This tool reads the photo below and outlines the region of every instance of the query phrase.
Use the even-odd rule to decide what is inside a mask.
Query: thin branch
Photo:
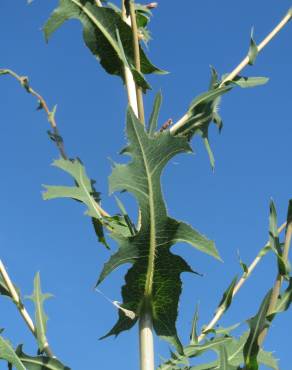
[[[29,85],[29,79],[25,76],[21,76],[9,69],[0,69],[0,74],[6,74],[11,76],[15,78],[27,92],[31,94],[37,98],[39,105],[46,113],[51,127],[53,131],[53,136],[60,154],[63,159],[69,159],[65,151],[63,140],[61,139],[55,118],[54,111],[50,111],[48,105],[43,97]],[[95,205],[102,217],[111,217],[95,200]]]
[[[237,283],[234,288],[232,296],[232,298],[235,296],[246,281],[250,276],[253,271],[257,265],[261,260],[263,258],[263,254],[261,253],[262,249],[261,250],[257,256],[250,265],[247,269],[247,271],[243,273],[242,277],[241,278]],[[225,309],[220,307],[212,319],[209,323],[204,329],[198,338],[198,342],[200,342],[204,339],[207,334],[205,333],[207,332],[214,327],[223,315],[225,311]],[[285,221],[278,229],[278,233],[281,233],[285,228],[287,224]]]
[[[139,73],[141,71],[140,48],[138,31],[136,17],[135,9],[135,5],[134,1],[130,1],[130,17],[132,26],[133,36],[133,45],[134,53],[135,67]],[[145,115],[144,111],[143,94],[141,87],[137,86],[137,83],[136,85],[137,104],[138,106],[138,113],[140,121],[145,125]]]
[[[288,12],[279,23],[264,39],[258,46],[258,52],[262,51],[272,40],[286,25],[292,18],[292,11],[291,8]],[[228,82],[232,80],[249,64],[250,60],[249,56],[247,55],[231,73],[221,82],[220,87],[221,87]],[[187,113],[173,125],[170,130],[171,133],[174,134],[186,123],[189,118],[189,114]]]
[[[2,261],[0,259],[0,273],[7,288],[13,301],[25,322],[29,329],[31,331],[35,338],[37,338],[36,330],[32,319],[24,306],[23,302],[22,302],[20,297],[14,286]],[[49,346],[48,342],[46,342],[44,346],[44,352],[50,357],[54,357],[52,351]]]

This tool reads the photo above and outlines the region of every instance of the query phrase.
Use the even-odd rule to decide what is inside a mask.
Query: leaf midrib
[[[101,30],[102,30],[103,34],[107,39],[111,45],[114,49],[118,56],[121,61],[123,61],[123,58],[121,54],[120,50],[117,46],[116,42],[110,34],[106,29],[95,17],[86,7],[81,4],[76,0],[71,0],[72,2],[82,10],[95,25],[95,26]]]
[[[138,132],[134,124],[133,127],[134,131],[140,147],[147,177],[149,193],[149,198],[150,224],[150,242],[149,255],[146,275],[145,290],[145,297],[151,297],[152,291],[154,271],[154,267],[156,246],[156,228],[155,212],[153,194],[153,185],[151,176],[151,172],[149,169],[146,154]]]

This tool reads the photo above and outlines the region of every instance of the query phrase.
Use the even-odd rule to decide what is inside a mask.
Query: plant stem
[[[153,327],[152,318],[150,313],[145,312],[141,317],[139,321],[139,328],[140,350],[140,370],[154,370],[154,354],[153,331]]]
[[[136,86],[131,70],[128,66],[124,66],[124,74],[127,93],[128,99],[129,104],[133,111],[138,118],[139,115],[137,99]],[[131,20],[130,16],[127,16],[125,7],[124,0],[122,0],[122,17],[125,22],[130,26],[131,26]]]
[[[7,288],[13,301],[25,322],[29,329],[31,331],[35,338],[37,338],[36,331],[33,321],[30,316],[21,300],[19,295],[14,286],[2,261],[0,259],[0,273]],[[48,342],[46,342],[44,346],[44,352],[50,357],[54,357],[54,356],[49,346]]]
[[[253,271],[257,265],[261,260],[263,257],[262,252],[261,254],[262,248],[260,252],[257,256],[253,261],[248,268],[246,272],[244,272],[242,276],[235,286],[233,291],[232,298],[236,295],[242,286],[250,276]],[[212,319],[206,327],[205,327],[203,332],[202,332],[198,338],[198,342],[200,342],[204,339],[206,335],[205,333],[214,327],[223,315],[225,311],[225,309],[220,307]],[[278,233],[281,233],[285,228],[287,224],[285,221],[278,229]]]
[[[55,118],[55,114],[49,109],[48,105],[43,97],[29,85],[29,79],[25,76],[21,76],[9,69],[0,69],[0,75],[6,74],[11,76],[15,78],[25,89],[29,93],[37,98],[39,105],[46,113],[55,138],[56,145],[62,158],[67,160],[68,158],[65,149],[63,141],[60,136],[59,132]],[[99,212],[102,217],[110,217],[110,216],[94,199],[96,208]]]
[[[291,8],[288,12],[279,23],[264,39],[257,47],[258,47],[258,52],[262,51],[271,41],[286,25],[292,18],[292,12]],[[239,64],[221,83],[219,87],[221,87],[227,82],[232,80],[249,64],[250,60],[248,54]],[[183,117],[176,122],[170,129],[170,133],[174,134],[186,123],[189,117],[189,116],[187,112]]]
[[[140,355],[140,370],[154,370],[154,353],[153,330],[153,325],[151,313],[147,312],[142,313],[139,322],[139,333]],[[129,68],[125,65],[125,77],[129,103],[136,115],[143,124],[145,124],[145,120],[143,99],[142,90],[138,87],[134,81],[133,76]],[[130,16],[127,16],[125,6],[124,0],[122,0],[122,16],[125,22],[132,27],[133,35],[133,46],[134,50],[135,66],[138,71],[141,72],[140,59],[140,49],[139,44],[134,1],[130,1]],[[141,210],[139,210],[137,230],[141,225]]]
[[[133,36],[133,45],[134,53],[135,67],[137,71],[141,73],[140,49],[137,24],[135,10],[135,5],[134,1],[130,1],[130,17],[132,26]],[[137,83],[136,85],[137,104],[138,106],[138,115],[141,122],[145,125],[145,115],[144,111],[143,94],[141,87],[137,86]]]
[[[281,287],[284,279],[282,275],[278,273],[272,292],[269,307],[267,312],[267,316],[273,313],[275,310],[278,298],[280,294]],[[291,221],[287,224],[283,254],[283,259],[285,263],[288,261],[288,258],[291,241],[292,235],[292,221]],[[268,328],[265,328],[259,337],[258,342],[258,343],[260,347],[263,343],[268,332]]]

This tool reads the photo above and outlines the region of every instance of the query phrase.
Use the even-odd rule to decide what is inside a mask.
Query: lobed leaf
[[[99,195],[94,188],[93,181],[88,178],[85,168],[79,159],[71,160],[61,158],[53,162],[53,166],[61,169],[69,174],[74,178],[75,186],[55,186],[43,185],[46,190],[43,194],[43,199],[47,200],[59,198],[70,198],[81,202],[87,206],[86,214],[92,218],[93,225],[99,241],[107,247],[108,249],[109,247],[104,236],[103,227],[104,224],[110,224],[111,218],[106,219],[101,216],[99,205]]]
[[[249,332],[245,332],[239,339],[233,338],[229,338],[229,340],[222,343],[218,346],[214,347],[214,351],[220,356],[220,350],[220,349],[224,348],[227,355],[224,359],[230,367],[230,369],[239,369],[240,366],[243,365],[244,361],[243,349],[247,339],[249,336]],[[258,363],[264,365],[274,370],[279,370],[277,360],[273,357],[272,353],[260,350],[258,356]],[[209,363],[199,365],[191,367],[190,370],[208,370],[212,369],[216,370],[220,368],[220,357],[218,358],[218,359]]]
[[[153,65],[146,56],[142,48],[140,48],[141,62],[141,74],[136,70],[134,60],[134,53],[132,39],[132,29],[122,20],[121,16],[116,10],[106,7],[97,7],[94,0],[59,0],[59,5],[53,12],[44,27],[44,31],[46,40],[66,21],[72,19],[77,19],[82,23],[83,29],[83,37],[86,45],[108,73],[119,76],[124,80],[124,73],[123,69],[125,65],[123,54],[124,51],[126,58],[137,84],[145,90],[149,87],[142,74],[160,73],[166,73]],[[117,36],[117,30],[124,50],[122,52]]]
[[[39,272],[35,275],[34,282],[34,290],[31,296],[26,297],[30,299],[34,302],[35,310],[36,335],[37,338],[39,349],[42,352],[47,344],[46,332],[47,328],[47,322],[48,318],[44,310],[43,305],[45,300],[50,298],[53,296],[50,294],[43,294],[41,290],[41,285],[40,276]]]
[[[162,193],[160,182],[161,173],[170,159],[179,153],[190,152],[191,149],[186,138],[172,135],[167,131],[151,136],[138,120],[130,108],[127,115],[127,135],[130,143],[122,152],[131,156],[133,160],[128,164],[114,166],[113,171],[109,179],[111,192],[125,190],[133,193],[137,199],[141,213],[141,227],[137,234],[126,238],[112,233],[113,238],[119,243],[119,249],[104,266],[97,283],[98,285],[114,270],[121,265],[128,263],[133,264],[125,276],[126,284],[122,287],[123,307],[134,312],[138,318],[146,308],[152,314],[154,328],[157,334],[175,344],[181,351],[181,347],[177,334],[175,324],[177,316],[177,308],[182,284],[180,278],[181,272],[192,272],[190,266],[180,257],[171,253],[170,249],[172,245],[180,241],[189,243],[197,249],[218,259],[220,258],[214,244],[190,226],[182,222],[176,221],[168,216]],[[120,311],[118,322],[106,336],[115,335],[132,327],[136,321],[126,317]]]

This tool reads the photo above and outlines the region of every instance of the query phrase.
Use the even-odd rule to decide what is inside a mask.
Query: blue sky
[[[272,197],[276,203],[280,223],[285,220],[288,202],[292,194],[292,179],[290,169],[292,126],[291,121],[292,50],[291,45],[292,23],[258,57],[255,66],[246,68],[243,74],[268,76],[270,80],[266,86],[248,90],[237,89],[224,97],[220,112],[225,125],[221,136],[213,126],[210,135],[216,161],[215,173],[211,171],[205,149],[197,137],[193,142],[195,155],[181,156],[172,161],[163,176],[164,192],[170,215],[188,222],[215,241],[225,264],[219,263],[185,245],[177,245],[173,250],[186,258],[194,269],[204,274],[202,278],[183,274],[184,288],[181,299],[178,329],[183,342],[187,343],[194,307],[200,301],[200,326],[210,320],[223,292],[235,275],[240,274],[237,251],[246,263],[251,262],[268,237],[269,202]],[[49,164],[59,155],[47,136],[48,123],[44,113],[35,111],[36,102],[18,86],[17,82],[7,77],[0,79],[1,135],[1,225],[0,230],[1,256],[16,284],[25,295],[31,293],[34,273],[40,270],[44,291],[53,293],[55,297],[47,302],[49,341],[57,356],[74,369],[138,369],[137,327],[115,339],[97,340],[114,325],[117,313],[115,307],[93,289],[98,275],[109,254],[96,240],[89,218],[83,216],[84,208],[75,202],[63,200],[44,202],[41,196],[42,184],[70,184],[70,179]],[[102,192],[103,205],[110,212],[116,212],[114,199],[108,197],[107,178],[112,170],[109,158],[119,161],[118,151],[125,145],[124,128],[126,95],[119,79],[106,74],[83,44],[80,24],[75,21],[69,22],[56,33],[47,46],[40,28],[58,1],[36,1],[29,6],[23,1],[1,1],[0,7],[1,68],[10,68],[30,77],[31,85],[45,96],[50,106],[58,105],[56,118],[70,156],[82,158],[89,175],[97,180],[97,189]],[[182,116],[191,100],[208,87],[210,63],[222,74],[232,70],[246,54],[251,27],[255,25],[255,37],[258,42],[271,30],[291,6],[289,1],[281,0],[235,2],[230,0],[197,2],[192,0],[180,2],[161,0],[151,23],[153,39],[149,46],[149,55],[155,64],[171,72],[165,76],[153,76],[149,79],[153,88],[144,101],[148,115],[155,93],[161,88],[164,98],[160,119],[162,124],[170,117],[176,120]],[[244,321],[255,313],[261,300],[274,281],[276,270],[275,258],[268,256],[241,290],[221,324],[226,325]],[[291,366],[291,346],[292,312],[287,312],[275,319],[264,347],[280,359],[281,370],[289,370]],[[30,334],[9,301],[0,298],[1,313],[0,326],[15,345],[24,343],[26,352],[34,353],[35,347]],[[101,287],[102,292],[113,300],[119,300],[125,267],[113,273]],[[168,356],[168,345],[156,339],[156,359]],[[131,197],[123,197],[131,212],[135,213],[135,203]],[[31,303],[27,301],[28,310],[33,313]]]

